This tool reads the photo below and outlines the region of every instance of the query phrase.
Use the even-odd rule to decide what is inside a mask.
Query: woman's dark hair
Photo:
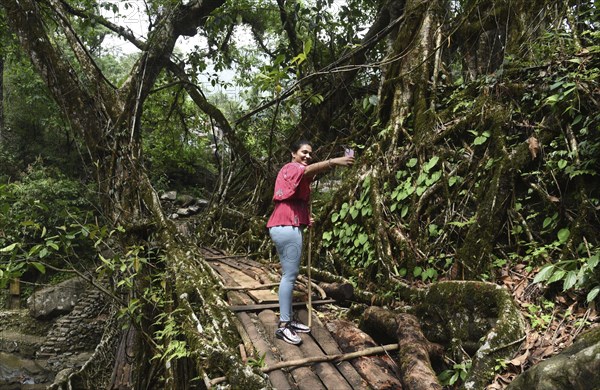
[[[290,151],[293,153],[297,152],[303,145],[307,145],[311,147],[312,149],[312,143],[307,140],[298,140],[290,145]]]

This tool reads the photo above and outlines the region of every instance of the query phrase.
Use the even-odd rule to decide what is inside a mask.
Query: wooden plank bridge
[[[309,323],[306,301],[308,290],[319,294],[312,299],[311,333],[307,334],[300,334],[303,340],[302,345],[294,346],[274,337],[278,321],[278,299],[276,291],[279,279],[279,265],[263,265],[244,256],[227,255],[219,251],[211,249],[204,249],[205,258],[223,281],[231,309],[238,320],[237,326],[243,342],[239,349],[244,360],[260,361],[274,388],[282,390],[287,389],[309,390],[328,389],[342,390],[351,389],[401,389],[399,384],[390,386],[384,377],[392,371],[397,373],[396,363],[384,353],[394,349],[394,346],[377,346],[368,350],[349,352],[347,347],[343,349],[336,338],[319,317],[323,317],[318,308],[336,301],[324,295],[324,291],[314,284],[309,290],[307,278],[301,277],[297,280],[294,301],[294,311],[305,324]],[[360,369],[365,363],[365,359],[380,359],[376,365],[387,373],[383,376],[372,371],[370,376]],[[211,381],[211,385],[219,384],[220,377]],[[380,379],[387,384],[381,386],[377,383]]]

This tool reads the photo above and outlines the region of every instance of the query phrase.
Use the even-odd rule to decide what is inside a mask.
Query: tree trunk
[[[4,56],[0,56],[0,145],[2,142],[5,128],[4,99],[4,75],[5,61]]]
[[[194,1],[175,4],[160,25],[150,32],[147,45],[136,42],[144,49],[129,78],[119,90],[114,89],[102,75],[70,25],[67,4],[54,0],[50,0],[51,5],[33,0],[1,0],[0,4],[6,11],[8,22],[17,35],[35,67],[45,81],[71,126],[83,139],[94,166],[104,214],[116,226],[124,226],[126,231],[122,243],[124,247],[131,245],[149,245],[151,238],[162,250],[167,277],[163,300],[172,302],[171,310],[177,312],[183,338],[190,351],[191,367],[187,358],[164,360],[158,372],[153,359],[157,345],[152,341],[154,317],[137,324],[133,321],[132,326],[141,326],[134,341],[125,343],[134,346],[135,361],[130,369],[125,364],[115,367],[119,385],[139,387],[159,381],[158,377],[163,375],[165,388],[189,388],[194,377],[208,375],[231,377],[231,383],[250,389],[264,386],[265,378],[244,368],[236,351],[237,337],[230,313],[219,295],[218,283],[209,266],[205,264],[197,250],[176,239],[174,227],[166,218],[142,162],[140,127],[144,101],[159,74],[163,69],[179,35],[194,34],[209,13],[225,1],[206,2]],[[52,15],[78,62],[78,67],[71,66],[54,42],[49,36],[48,26],[43,19],[44,14]],[[137,273],[137,284],[141,291],[128,291],[130,298],[141,299],[145,283],[157,269],[150,268]],[[142,312],[146,314],[156,315],[151,302]],[[74,374],[70,378],[87,374],[83,369],[80,374]]]

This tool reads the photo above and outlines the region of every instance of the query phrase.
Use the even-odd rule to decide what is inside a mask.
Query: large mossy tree
[[[330,190],[316,203],[318,266],[355,280],[360,288],[382,287],[386,296],[408,300],[415,296],[445,297],[450,302],[464,287],[465,300],[479,285],[441,283],[426,291],[406,291],[399,279],[406,277],[431,282],[441,279],[494,280],[496,270],[519,263],[531,269],[545,265],[543,277],[589,291],[592,300],[600,284],[598,273],[598,188],[595,180],[599,163],[598,15],[593,2],[392,1],[370,2],[350,0],[342,4],[324,1],[157,2],[148,3],[150,29],[145,42],[102,17],[94,2],[0,0],[9,22],[69,124],[86,148],[87,160],[94,171],[104,213],[115,226],[124,226],[123,244],[158,248],[158,263],[166,269],[163,312],[175,313],[169,318],[183,324],[186,351],[170,362],[146,359],[174,343],[152,339],[158,309],[149,308],[139,325],[137,366],[132,371],[117,360],[117,369],[133,373],[129,379],[139,387],[162,374],[167,387],[184,389],[197,374],[227,375],[232,386],[248,381],[261,386],[261,379],[242,369],[232,350],[233,327],[214,286],[218,285],[205,263],[189,261],[196,250],[179,240],[162,211],[143,162],[142,139],[148,97],[161,76],[186,89],[191,101],[224,136],[216,143],[220,173],[199,237],[233,250],[270,251],[264,225],[269,208],[272,179],[279,165],[289,157],[285,145],[299,138],[313,139],[322,158],[340,151],[343,143],[357,148],[357,168],[322,185]],[[72,26],[81,20],[113,30],[137,46],[141,54],[124,82],[114,87],[104,76]],[[234,118],[210,104],[196,82],[206,66],[198,57],[209,58],[217,70],[234,66],[249,112]],[[205,35],[206,43],[181,64],[171,54],[179,36]],[[243,25],[255,43],[251,52],[237,46],[232,36]],[[153,275],[139,275],[131,299],[151,281]],[[490,379],[489,359],[482,364],[487,372],[473,378],[479,385]],[[488,285],[480,288],[491,294],[497,292]],[[501,342],[510,343],[512,328]]]

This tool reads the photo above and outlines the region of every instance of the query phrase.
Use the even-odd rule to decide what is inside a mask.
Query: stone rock
[[[600,389],[600,327],[595,327],[578,338],[574,344],[557,355],[539,363],[515,378],[508,386],[506,390],[552,390],[575,389]]]
[[[190,215],[190,213],[189,209],[185,208],[180,208],[175,212],[180,216],[186,216]]]
[[[176,200],[177,196],[177,192],[175,191],[170,191],[163,193],[160,197],[161,200],[168,200],[172,201]]]
[[[45,383],[50,379],[51,375],[44,366],[45,362],[22,358],[18,356],[0,352],[0,389],[22,389],[24,384]]]
[[[200,208],[200,206],[198,205],[192,205],[188,207],[188,210],[193,214],[195,214],[199,212]]]
[[[196,202],[196,200],[194,197],[185,194],[178,197],[177,202],[182,208],[188,207]]]
[[[53,318],[59,315],[67,313],[73,309],[79,298],[86,290],[86,285],[84,280],[80,278],[72,278],[57,285],[45,288],[35,292],[28,298],[27,302],[30,315],[35,318]]]

